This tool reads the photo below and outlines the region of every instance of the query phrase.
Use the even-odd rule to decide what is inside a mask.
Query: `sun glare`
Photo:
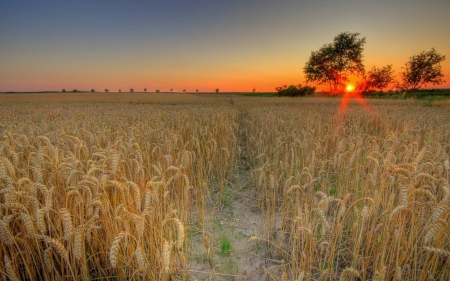
[[[349,92],[353,91],[354,90],[354,86],[350,84],[349,83],[346,87],[346,91]]]

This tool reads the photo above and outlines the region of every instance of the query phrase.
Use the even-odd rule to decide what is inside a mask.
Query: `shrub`
[[[305,86],[303,86],[300,84],[296,86],[291,84],[288,88],[287,84],[282,87],[277,87],[276,89],[278,93],[278,96],[287,96],[291,97],[302,96],[309,96],[314,94],[316,89],[315,87]]]

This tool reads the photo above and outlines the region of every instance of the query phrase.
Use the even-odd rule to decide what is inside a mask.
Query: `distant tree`
[[[65,93],[67,91],[64,89],[62,89],[62,92]]]
[[[109,90],[107,89],[105,89],[105,92],[109,92]]]
[[[442,73],[441,66],[441,62],[445,61],[446,57],[447,56],[439,54],[434,48],[427,52],[423,51],[418,55],[413,55],[410,59],[405,65],[404,70],[401,74],[402,79],[401,88],[407,90],[416,90],[421,88],[425,86],[430,83],[434,85],[438,85],[446,82],[443,79],[444,75]]]
[[[132,93],[135,91],[131,88],[130,91]]]
[[[121,90],[119,88],[119,93],[121,93]]]
[[[388,87],[390,84],[394,82],[394,76],[393,72],[392,65],[388,65],[381,68],[374,67],[367,73],[367,77],[363,84],[362,82],[363,91],[367,91],[370,90],[375,89],[379,91],[384,91],[384,89]]]
[[[183,89],[183,93],[187,92],[185,91],[187,90]]]
[[[77,89],[73,89],[72,92],[78,92],[78,90]]]
[[[159,93],[161,91],[158,89],[154,92]]]
[[[253,93],[255,93],[256,89],[254,87],[253,89]]]
[[[292,97],[313,95],[316,89],[315,87],[303,86],[301,84],[297,85],[291,85],[288,87],[287,85],[283,85],[283,87],[277,87],[276,90],[278,92],[278,96],[287,96]]]
[[[197,88],[196,90],[197,94],[199,90]]]
[[[304,72],[307,83],[312,82],[319,84],[327,84],[330,86],[330,90],[336,90],[340,87],[344,86],[345,82],[349,81],[348,76],[351,75],[360,75],[364,74],[363,55],[364,45],[366,42],[365,38],[359,38],[359,33],[342,32],[335,37],[333,43],[327,44],[322,47],[318,51],[312,52],[310,57],[304,67]]]
[[[173,92],[173,89],[170,89],[170,92]]]
[[[219,93],[219,88],[218,88],[214,91],[217,93]]]
[[[144,88],[144,92],[147,92],[147,90],[148,89]]]
[[[95,92],[95,90],[93,89],[91,89],[91,92]]]

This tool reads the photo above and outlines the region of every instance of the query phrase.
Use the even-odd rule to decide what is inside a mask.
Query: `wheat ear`
[[[176,241],[177,248],[181,248],[183,246],[184,240],[184,229],[183,225],[179,219],[177,218],[175,218],[173,219],[176,225],[177,229],[177,243]]]
[[[115,238],[110,249],[109,258],[110,258],[110,262],[113,267],[116,267],[117,263],[117,259],[119,248],[120,243],[122,239],[126,237],[127,233],[125,232],[120,232]]]
[[[350,276],[359,277],[360,277],[359,273],[356,269],[352,268],[347,268],[343,270],[340,276],[340,279],[338,280],[342,281],[347,280]]]
[[[163,252],[163,268],[165,273],[169,273],[170,269],[170,244],[166,241],[164,241]]]
[[[440,248],[429,247],[425,246],[424,249],[427,251],[437,254],[445,256],[450,256],[450,252]]]
[[[68,209],[64,208],[61,208],[59,211],[61,215],[62,219],[64,236],[64,240],[68,241],[72,233],[73,227],[72,218],[71,220],[71,215]]]
[[[43,238],[46,243],[51,245],[52,247],[59,255],[60,256],[67,261],[69,260],[67,249],[65,248],[63,244],[62,244],[57,240],[53,238],[46,236],[43,237]]]
[[[9,257],[5,254],[4,257],[4,263],[6,272],[10,281],[18,281],[22,280],[16,275],[16,272],[12,264],[12,262]]]

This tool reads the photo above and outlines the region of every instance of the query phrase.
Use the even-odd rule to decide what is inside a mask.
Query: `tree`
[[[109,90],[107,89],[105,89],[105,92],[109,92]]]
[[[255,93],[256,89],[254,87],[253,89],[253,93]]]
[[[170,89],[170,92],[173,92],[173,89]]]
[[[62,89],[62,92],[65,93],[67,91],[64,89]]]
[[[144,88],[144,92],[148,91],[146,90],[148,89]]]
[[[95,92],[95,90],[93,89],[91,89],[91,92]]]
[[[119,88],[119,93],[121,93],[121,90]]]
[[[154,91],[157,93],[159,93],[161,91],[158,89]]]
[[[185,91],[187,90],[183,89],[183,93],[187,92]]]
[[[404,70],[401,74],[402,80],[401,88],[407,90],[416,90],[421,88],[425,86],[430,83],[434,85],[438,85],[444,83],[443,76],[441,69],[441,62],[445,61],[446,57],[447,56],[439,54],[433,47],[429,52],[422,51],[419,55],[413,55],[410,59],[405,65]]]
[[[312,82],[319,84],[327,84],[330,86],[330,90],[337,90],[339,86],[344,86],[345,82],[349,81],[348,76],[351,75],[360,75],[364,74],[363,55],[364,45],[366,42],[365,38],[359,38],[359,33],[342,32],[335,37],[333,43],[327,44],[325,45],[317,51],[313,51],[308,61],[304,67],[304,72],[307,83]]]
[[[130,92],[131,93],[135,92],[134,91],[131,87]]]
[[[375,66],[368,72],[366,82],[365,80],[364,87],[363,91],[367,91],[371,89],[377,89],[378,91],[382,91],[386,88],[392,83],[394,82],[394,77],[393,72],[392,65],[388,65],[381,68],[376,68]]]
[[[219,88],[218,88],[214,91],[217,93],[219,93]]]
[[[197,94],[199,90],[197,88],[196,90]]]

